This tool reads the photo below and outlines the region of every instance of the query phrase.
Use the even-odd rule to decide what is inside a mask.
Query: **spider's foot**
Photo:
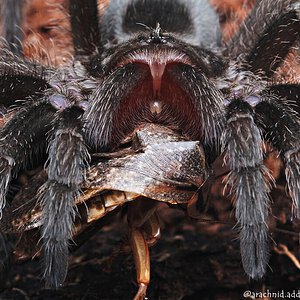
[[[7,279],[7,275],[10,269],[11,260],[11,256],[13,251],[13,248],[10,241],[9,236],[0,232],[0,288],[1,290],[4,286],[5,282]]]
[[[57,288],[62,285],[66,277],[68,268],[69,240],[71,239],[73,222],[75,216],[75,212],[73,208],[73,199],[78,196],[77,190],[54,181],[49,181],[40,189],[42,205],[44,206],[43,212],[43,216],[42,239],[43,243],[42,247],[44,264],[44,276],[46,283],[46,287],[53,288]]]
[[[44,270],[43,277],[45,280],[45,284],[46,288],[52,288],[56,289],[60,287],[63,283],[66,277],[68,268],[68,243],[64,240],[58,241],[60,240],[51,240],[43,247],[44,253]]]
[[[246,226],[241,229],[240,234],[240,245],[241,255],[243,267],[247,275],[254,279],[259,279],[263,277],[266,272],[267,263],[269,258],[268,243],[268,228],[266,224],[260,224],[255,226],[251,225]]]
[[[268,208],[269,203],[268,192],[268,181],[265,181],[269,174],[264,168],[263,166],[257,166],[255,169],[247,168],[241,170],[237,177],[238,178],[236,186],[237,195],[236,210],[236,216],[238,221],[240,232],[240,247],[242,262],[245,272],[252,278],[257,279],[263,277],[266,271],[269,254],[267,217],[268,217]]]

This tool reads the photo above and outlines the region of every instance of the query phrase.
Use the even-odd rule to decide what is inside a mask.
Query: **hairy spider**
[[[268,260],[268,230],[267,221],[270,204],[269,195],[272,177],[263,163],[263,138],[279,151],[284,163],[288,189],[296,215],[300,217],[300,128],[298,114],[292,109],[290,100],[299,101],[300,84],[272,84],[277,69],[298,40],[300,29],[299,22],[300,2],[295,0],[260,0],[234,37],[226,45],[222,44],[218,18],[208,1],[154,0],[115,0],[110,3],[99,23],[96,0],[70,0],[70,14],[75,56],[69,67],[56,69],[40,65],[22,58],[21,43],[21,33],[13,29],[18,28],[22,0],[6,0],[4,10],[4,36],[10,50],[3,50],[0,60],[0,89],[2,105],[6,107],[16,103],[15,112],[2,129],[0,135],[0,209],[4,211],[10,181],[21,168],[34,161],[47,150],[48,159],[46,169],[49,179],[40,187],[39,198],[42,209],[42,249],[44,260],[44,277],[48,286],[57,287],[63,283],[67,272],[68,244],[72,236],[72,229],[75,216],[74,199],[78,197],[90,160],[90,153],[97,151],[108,152],[118,147],[123,140],[145,123],[156,123],[170,128],[190,140],[200,141],[205,150],[208,171],[212,162],[222,153],[231,170],[226,179],[235,197],[236,216],[240,239],[241,258],[245,272],[252,278],[261,278],[265,273]],[[22,100],[21,106],[16,100]]]

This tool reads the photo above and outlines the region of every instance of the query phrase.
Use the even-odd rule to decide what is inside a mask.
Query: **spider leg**
[[[255,107],[255,112],[261,127],[264,129],[266,139],[270,141],[281,153],[281,155],[285,164],[285,171],[289,193],[293,201],[297,217],[300,218],[300,141],[300,125],[298,116],[284,101],[280,101],[278,97],[271,94],[262,95],[261,100]]]
[[[246,63],[250,70],[254,72],[260,70],[267,76],[271,78],[277,68],[281,63],[297,40],[300,33],[300,5],[298,1],[292,0],[263,0],[258,2],[249,16],[241,27],[240,31],[234,36],[227,46],[225,53],[226,55],[243,63]]]
[[[300,114],[300,84],[275,84],[277,85],[272,85],[268,88],[271,92],[279,97],[279,99],[288,99],[291,103],[288,104],[296,111]]]
[[[40,65],[21,59],[14,55],[5,53],[0,53],[3,55],[0,59],[0,102],[7,107],[15,103],[16,100],[25,100],[27,97],[36,98],[36,96],[41,97],[41,92],[50,87],[47,81],[47,77],[53,72],[48,68],[46,68]]]
[[[45,136],[56,110],[46,97],[42,98],[41,92],[49,87],[46,77],[46,73],[50,70],[38,65],[36,65],[11,54],[6,54],[0,58],[0,90],[1,104],[8,108],[11,104],[16,104],[16,100],[24,101],[23,105],[15,109],[13,117],[6,122],[0,133],[0,217],[5,204],[5,197],[12,172],[16,173],[20,167],[27,165],[30,157],[38,155],[45,146]]]
[[[14,250],[12,245],[11,240],[8,234],[3,234],[5,233],[0,232],[0,289],[4,288],[2,284],[6,281],[8,272],[9,272],[12,259],[13,250]]]
[[[231,170],[227,178],[227,183],[231,186],[235,196],[235,205],[236,211],[237,227],[240,233],[240,245],[242,262],[245,271],[251,278],[259,278],[264,275],[268,259],[268,228],[267,223],[269,200],[268,194],[269,190],[269,181],[271,177],[263,164],[262,139],[261,133],[254,121],[254,112],[251,106],[245,101],[235,99],[228,105],[226,118],[227,120],[227,125],[222,136],[222,147],[226,154],[225,158],[229,165]]]
[[[89,159],[89,154],[83,140],[82,133],[82,125],[81,121],[82,109],[76,106],[72,106],[60,112],[54,122],[54,128],[49,146],[49,159],[47,168],[48,180],[40,189],[39,196],[43,209],[42,236],[42,247],[44,262],[44,277],[46,281],[46,286],[57,288],[62,284],[67,274],[68,262],[68,251],[69,241],[72,236],[72,227],[76,212],[73,206],[74,199],[80,194],[80,184],[85,180],[85,171],[87,167]]]
[[[93,54],[97,50],[101,49],[99,24],[98,15],[97,0],[70,0],[69,9],[71,18],[71,22],[73,38],[73,42],[76,56],[87,56]]]
[[[19,56],[22,56],[22,47],[23,33],[21,28],[22,22],[22,9],[24,4],[24,0],[2,0],[0,4],[1,6],[1,12],[0,16],[3,21],[2,26],[2,31],[3,31],[2,35],[4,39],[5,46],[13,53]]]
[[[5,205],[5,196],[7,192],[9,182],[13,173],[17,173],[21,166],[26,166],[29,161],[29,158],[34,157],[36,158],[45,147],[46,135],[49,129],[49,125],[54,116],[56,110],[46,99],[33,103],[20,109],[12,119],[5,124],[0,133],[0,216]]]

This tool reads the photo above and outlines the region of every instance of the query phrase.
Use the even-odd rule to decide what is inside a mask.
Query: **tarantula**
[[[3,50],[0,60],[0,90],[2,103],[5,107],[15,103],[15,112],[2,129],[0,135],[0,211],[5,210],[6,196],[11,180],[22,168],[36,160],[47,151],[48,158],[46,168],[48,179],[39,189],[39,201],[42,207],[42,223],[41,236],[44,261],[44,277],[48,286],[57,287],[63,283],[67,272],[68,244],[72,236],[72,228],[76,212],[73,203],[80,193],[80,186],[84,182],[90,159],[90,153],[98,151],[107,152],[116,148],[139,127],[146,123],[156,123],[170,128],[190,140],[201,141],[205,152],[207,168],[222,153],[231,170],[226,180],[235,196],[235,207],[242,262],[245,271],[251,278],[261,278],[265,273],[268,260],[268,231],[267,220],[270,203],[269,193],[272,182],[272,176],[263,163],[263,138],[279,151],[284,163],[288,189],[296,215],[300,218],[300,132],[299,117],[287,100],[298,100],[300,89],[298,84],[273,84],[272,79],[278,67],[299,38],[300,2],[295,0],[260,0],[238,32],[226,45],[222,45],[218,18],[207,0],[113,0],[99,22],[96,0],[70,0],[70,15],[75,54],[74,60],[68,68],[54,69],[40,65],[22,58],[20,32],[7,30],[15,28],[21,11],[22,1],[6,1],[4,32],[9,50]],[[22,100],[21,106],[16,100]]]

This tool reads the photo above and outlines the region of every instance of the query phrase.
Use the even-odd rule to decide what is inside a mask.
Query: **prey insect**
[[[44,260],[44,277],[48,286],[57,287],[63,283],[67,272],[68,248],[76,216],[76,199],[80,199],[80,193],[89,173],[90,154],[97,151],[110,152],[117,148],[143,126],[149,123],[169,128],[187,140],[200,142],[204,154],[199,156],[199,161],[205,157],[205,163],[201,164],[201,175],[208,174],[212,162],[222,153],[231,170],[226,180],[235,197],[235,208],[240,240],[241,258],[245,272],[252,278],[261,278],[265,273],[268,260],[269,239],[267,222],[270,203],[269,198],[272,176],[263,163],[263,138],[279,151],[284,162],[288,189],[293,202],[295,213],[299,217],[300,187],[299,117],[287,100],[297,101],[299,96],[299,83],[274,85],[272,80],[279,66],[299,39],[299,1],[267,0],[260,1],[237,33],[226,45],[222,45],[218,17],[207,1],[135,0],[118,0],[112,1],[99,22],[96,1],[80,1],[70,0],[70,16],[75,54],[74,61],[66,68],[54,69],[30,62],[23,58],[16,34],[6,34],[8,50],[3,50],[0,64],[2,105],[8,106],[22,99],[24,104],[15,108],[16,112],[1,130],[0,159],[0,211],[14,219],[14,214],[5,203],[11,180],[25,166],[47,151],[47,179],[39,188],[37,202],[40,208],[41,249]],[[143,231],[155,214],[155,209],[150,209],[142,202],[141,207],[129,214],[132,248],[137,257],[142,250],[146,253]],[[18,24],[17,13],[13,14],[12,3],[21,7],[22,1],[7,1],[5,11]],[[140,288],[136,298],[144,298],[149,277],[146,281],[139,279]],[[137,274],[146,274],[148,269],[140,267]],[[176,180],[170,179],[170,185],[180,182],[180,176]],[[145,216],[140,221],[137,217],[143,210]],[[204,183],[204,178],[195,183],[199,187]],[[191,174],[197,164],[189,165]],[[141,266],[141,259],[136,258],[136,264]]]

